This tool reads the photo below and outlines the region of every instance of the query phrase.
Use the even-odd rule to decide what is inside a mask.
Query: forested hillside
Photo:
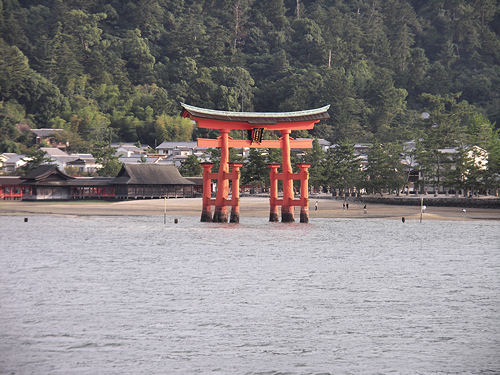
[[[27,123],[32,127],[53,127],[66,129],[66,139],[75,151],[87,149],[94,144],[112,140],[140,142],[152,146],[166,140],[186,140],[198,136],[188,121],[179,122],[180,102],[209,108],[239,111],[284,111],[309,109],[331,104],[331,119],[315,129],[312,135],[336,142],[343,140],[393,142],[415,138],[444,123],[445,127],[435,134],[442,146],[451,146],[460,140],[490,148],[495,124],[500,124],[500,6],[496,0],[208,0],[36,0],[0,0],[0,151],[24,151],[29,142],[16,124]]]

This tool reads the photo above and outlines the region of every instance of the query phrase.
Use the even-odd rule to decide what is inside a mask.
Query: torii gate
[[[309,215],[308,210],[308,169],[311,164],[297,164],[300,169],[300,173],[293,173],[290,158],[290,148],[312,148],[312,140],[295,140],[289,136],[292,130],[306,130],[313,129],[314,125],[321,120],[329,118],[328,111],[329,105],[320,108],[302,111],[288,112],[235,112],[214,110],[196,107],[181,103],[183,110],[182,115],[196,121],[200,128],[218,129],[221,135],[216,139],[206,139],[198,138],[198,146],[221,148],[221,154],[219,172],[211,173],[212,163],[203,163],[203,204],[201,222],[228,222],[227,207],[232,206],[230,222],[239,222],[239,182],[241,163],[229,163],[229,147],[240,148],[282,148],[282,172],[278,173],[279,164],[270,164],[270,221],[278,221],[278,206],[281,206],[282,222],[294,222],[294,206],[301,206],[300,222],[308,222]],[[234,140],[229,135],[230,130],[248,130],[249,140]],[[262,140],[263,130],[281,131],[281,136],[279,140]],[[301,180],[300,199],[294,199],[293,180]],[[217,179],[217,191],[215,200],[211,198],[211,179]],[[278,179],[283,181],[283,198],[278,200]],[[232,180],[232,199],[228,200],[229,190],[229,180]],[[215,211],[212,219],[211,208],[215,204]]]

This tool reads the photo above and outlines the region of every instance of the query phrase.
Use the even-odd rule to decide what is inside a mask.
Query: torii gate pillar
[[[202,163],[203,171],[203,190],[202,207],[201,222],[227,222],[227,206],[231,206],[230,223],[239,223],[240,210],[239,209],[239,188],[240,168],[244,165],[241,163],[227,163],[228,168],[221,168],[228,170],[224,174],[226,181],[222,186],[229,186],[229,178],[232,182],[232,198],[228,200],[228,193],[229,189],[218,189],[215,201],[211,196],[212,194],[211,186],[214,179],[218,181],[219,187],[220,169],[218,173],[211,173],[212,163]],[[212,217],[212,205],[215,205],[215,211]],[[231,166],[232,171],[228,172]]]

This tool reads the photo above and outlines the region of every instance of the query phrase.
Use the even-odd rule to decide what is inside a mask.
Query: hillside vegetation
[[[393,142],[424,137],[435,130],[436,147],[455,146],[459,143],[473,143],[490,150],[499,146],[495,125],[500,123],[500,6],[496,0],[316,0],[108,0],[0,0],[0,152],[24,152],[29,145],[28,136],[15,124],[26,123],[33,127],[52,127],[66,129],[65,137],[73,151],[87,150],[94,145],[116,140],[143,143],[153,147],[165,140],[190,140],[201,133],[187,121],[179,121],[180,102],[208,108],[238,111],[287,111],[314,108],[329,104],[331,119],[316,127],[311,135],[338,142],[343,140]]]

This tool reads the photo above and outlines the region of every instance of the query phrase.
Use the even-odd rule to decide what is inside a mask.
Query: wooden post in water
[[[300,194],[301,198],[300,199],[301,203],[300,204],[301,208],[300,215],[300,223],[309,223],[309,204],[308,187],[308,183],[309,175],[308,168],[310,168],[311,164],[302,163],[297,165],[300,169],[299,175],[301,184],[300,187]]]
[[[270,168],[270,211],[269,222],[279,222],[277,201],[278,199],[278,178],[277,180],[278,169],[280,166],[280,164],[268,164],[268,168]]]
[[[230,202],[231,206],[230,223],[239,223],[240,214],[239,205],[240,196],[239,195],[240,169],[243,165],[243,163],[230,163],[232,170],[230,174],[232,183],[231,188],[232,194],[232,198]]]
[[[203,190],[202,207],[201,222],[211,222],[212,220],[211,207],[212,203],[211,194],[212,177],[216,177],[215,174],[212,174],[211,169],[213,165],[212,163],[201,163],[203,170]]]
[[[282,164],[283,186],[283,202],[281,208],[282,222],[294,222],[294,207],[293,202],[294,198],[293,183],[293,173],[291,164],[290,147],[290,129],[283,129],[281,132],[282,136],[280,139],[281,143],[282,155]]]
[[[421,197],[421,201],[420,212],[420,223],[422,222],[423,212],[423,197]]]
[[[167,198],[165,195],[164,200],[164,224],[166,224],[166,220],[167,204]]]

